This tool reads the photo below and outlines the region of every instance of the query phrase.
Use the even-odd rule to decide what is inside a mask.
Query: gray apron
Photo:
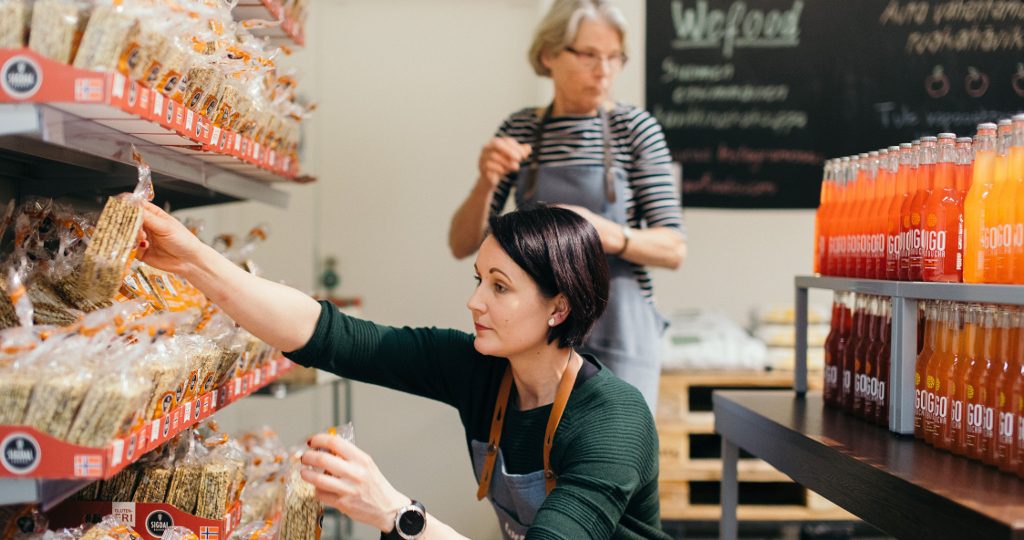
[[[598,320],[586,342],[578,350],[595,356],[618,377],[634,386],[641,392],[653,414],[657,404],[663,344],[661,340],[668,323],[645,298],[634,271],[635,265],[617,256],[607,254],[610,273],[610,293],[605,314]],[[604,166],[542,166],[539,161],[544,135],[544,126],[551,118],[551,109],[549,105],[538,128],[528,169],[517,178],[515,199],[518,206],[534,201],[581,206],[607,219],[623,225],[627,223],[626,206],[628,174],[614,162],[610,126],[607,114],[603,107],[599,108],[604,140]]]

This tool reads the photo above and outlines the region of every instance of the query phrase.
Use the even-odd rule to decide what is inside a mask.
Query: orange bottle
[[[819,203],[815,216],[814,233],[814,247],[813,272],[817,274],[822,274],[828,257],[827,242],[827,225],[830,210],[828,202],[830,175],[832,164],[832,160],[827,160],[825,164],[823,176],[820,188]]]
[[[850,184],[847,177],[847,173],[850,161],[848,157],[842,157],[834,170],[836,183],[836,193],[832,232],[832,243],[830,248],[829,275],[836,276],[845,276],[846,259],[848,255],[847,237],[848,231],[848,218],[851,194]]]
[[[948,421],[948,415],[949,399],[940,399],[943,378],[941,375],[946,366],[951,362],[956,347],[955,340],[959,340],[959,320],[962,320],[962,311],[957,312],[958,305],[953,303],[941,302],[939,312],[939,320],[936,326],[938,332],[937,341],[937,349],[926,365],[926,386],[924,423],[925,431],[925,442],[937,446],[940,433]]]
[[[996,401],[997,435],[994,447],[995,460],[1001,470],[1012,472],[1017,469],[1013,448],[1016,437],[1017,417],[1012,396],[1014,383],[1021,378],[1021,361],[1022,357],[1020,329],[1021,323],[1019,308],[1003,308],[1004,312],[1000,315],[1005,318],[1007,333],[1001,342],[1000,363],[997,367],[994,382],[997,394]]]
[[[924,211],[922,242],[922,280],[932,282],[962,282],[963,216],[962,200],[955,184],[956,151],[954,134],[944,133],[939,135],[938,163],[933,166],[934,174],[933,187],[925,204]],[[928,146],[924,144],[923,151],[929,152]]]
[[[913,247],[912,237],[914,228],[912,222],[912,211],[914,200],[920,188],[918,171],[919,169],[921,140],[913,141],[910,153],[910,160],[907,170],[907,178],[909,195],[904,200],[900,213],[902,240],[899,261],[899,281],[911,281],[911,254]]]
[[[907,177],[909,172],[910,154],[912,147],[908,142],[896,147],[889,147],[889,165],[894,176],[894,194],[887,212],[887,247],[885,269],[885,278],[894,281],[899,279],[899,271],[900,251],[902,244],[902,238],[900,234],[900,210],[904,203],[909,198]]]
[[[864,224],[870,193],[867,170],[868,156],[865,152],[857,156],[855,160],[851,160],[852,169],[850,173],[854,179],[855,201],[851,215],[851,229],[852,245],[851,256],[848,260],[847,271],[847,277],[862,278],[865,264],[864,257],[866,252],[864,238]]]
[[[1011,159],[1010,176],[1008,180],[1012,185],[1009,195],[1013,198],[1012,209],[1012,239],[1010,255],[1010,279],[1013,284],[1024,284],[1024,113],[1013,116],[1013,142],[1010,152]]]
[[[934,188],[934,173],[937,161],[937,139],[933,137],[923,137],[921,140],[920,163],[917,173],[918,177],[918,190],[915,194],[911,204],[911,224],[912,230],[910,260],[910,281],[923,281],[923,265],[925,246],[924,241],[926,204]]]
[[[957,153],[956,182],[957,189],[961,196],[961,199],[965,201],[971,185],[971,174],[974,156],[973,149],[973,142],[971,137],[959,137],[956,142]]]
[[[915,364],[915,402],[914,435],[917,439],[924,439],[925,421],[927,394],[926,380],[928,363],[937,354],[938,344],[937,340],[938,334],[938,302],[929,301],[925,303],[926,307],[925,334],[925,344],[923,349],[917,357]]]
[[[981,460],[986,464],[997,466],[1002,458],[998,446],[1001,428],[1000,424],[1003,407],[1000,403],[1002,378],[1009,367],[1009,354],[1012,343],[1012,311],[1006,306],[996,306],[995,329],[996,335],[994,342],[996,346],[987,372],[982,378],[985,393],[981,401],[989,403],[984,412],[981,445],[985,450]]]
[[[1016,202],[1009,198],[1010,157],[1009,153],[1012,142],[1012,121],[1008,119],[999,120],[997,135],[997,154],[995,166],[994,183],[991,196],[986,202],[986,215],[992,215],[995,221],[988,229],[989,242],[988,251],[988,264],[986,268],[986,282],[1004,284],[1010,282],[1010,270],[1009,261],[1011,238],[1011,218],[1007,219],[1009,214],[1013,214],[1012,204]]]
[[[895,171],[890,169],[890,149],[879,150],[879,156],[876,168],[876,191],[878,195],[872,214],[873,223],[872,230],[873,239],[872,243],[873,263],[873,279],[886,279],[886,249],[888,213],[891,203],[895,196]]]
[[[964,283],[984,283],[986,279],[985,270],[988,265],[986,259],[988,244],[988,228],[993,219],[986,214],[987,201],[990,197],[994,182],[994,173],[996,154],[996,125],[989,123],[979,124],[977,134],[973,141],[974,157],[972,172],[972,179],[967,198],[964,203],[965,221]]]
[[[965,454],[968,458],[981,461],[991,461],[994,419],[990,377],[997,361],[997,353],[1000,347],[998,340],[1000,336],[996,323],[997,311],[994,306],[984,306],[981,311],[980,328],[980,338],[976,344],[976,351],[968,356],[964,380],[965,388],[965,415],[964,444]]]
[[[959,455],[964,455],[966,451],[965,444],[966,427],[965,422],[966,387],[965,381],[967,368],[973,358],[980,353],[979,342],[981,305],[971,304],[960,309],[962,326],[955,342],[950,343],[956,347],[951,362],[941,374],[943,388],[940,392],[940,399],[948,399],[948,412],[947,421],[940,432],[938,446]]]

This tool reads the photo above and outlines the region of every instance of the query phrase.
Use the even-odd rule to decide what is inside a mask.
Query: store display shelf
[[[824,408],[820,393],[813,393],[800,400],[787,391],[726,391],[713,394],[716,429],[723,437],[722,538],[736,538],[737,460],[740,448],[762,459],[801,484],[890,535],[901,538],[958,539],[1023,539],[1024,533],[1024,482],[991,468],[933,448],[908,437],[900,437],[835,410]]]
[[[90,482],[109,478],[147,453],[155,449],[186,429],[209,417],[219,410],[243,398],[288,372],[294,364],[280,356],[264,366],[234,378],[221,387],[178,405],[162,417],[145,423],[124,437],[115,440],[104,447],[87,447],[70,444],[27,426],[0,426],[0,504],[40,503],[48,509]]]
[[[239,134],[219,128],[212,121],[155,91],[131,81],[119,74],[80,70],[48,60],[27,49],[0,49],[0,70],[5,78],[23,70],[22,85],[17,92],[10,84],[0,85],[0,157],[2,176],[19,181],[26,193],[47,196],[85,196],[118,192],[134,186],[138,172],[131,160],[130,145],[135,144],[151,167],[159,201],[168,200],[177,208],[238,200],[255,200],[281,207],[287,206],[289,194],[274,187],[275,183],[308,180],[299,175],[297,159],[281,154]]]
[[[947,300],[952,301],[1024,305],[1024,286],[952,283],[900,282],[813,276],[796,276],[795,287],[807,289],[820,289],[838,291],[847,291],[865,294],[921,300]]]
[[[305,29],[302,21],[289,17],[280,0],[241,0],[232,11],[235,20],[242,21],[249,20],[276,21],[280,24],[266,28],[254,27],[248,30],[257,37],[268,37],[275,42],[289,40],[295,44],[301,46],[305,45]]]
[[[160,540],[167,529],[176,526],[181,526],[193,531],[202,539],[228,538],[241,521],[241,503],[236,501],[221,519],[206,519],[184,512],[172,505],[160,503],[66,501],[47,513],[51,528],[73,528],[85,523],[96,522],[104,516],[113,514],[139,534],[142,540]]]

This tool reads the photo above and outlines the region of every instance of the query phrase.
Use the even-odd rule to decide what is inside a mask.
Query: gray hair
[[[622,40],[624,49],[627,26],[626,20],[620,9],[606,0],[555,0],[550,9],[537,28],[529,52],[529,60],[535,72],[541,76],[551,76],[550,70],[541,61],[544,54],[557,54],[570,45],[575,38],[581,23],[584,19],[593,20],[601,20],[609,24],[617,30]]]

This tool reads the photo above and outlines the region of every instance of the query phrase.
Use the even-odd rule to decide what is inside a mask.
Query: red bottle
[[[911,281],[919,281],[923,280],[924,241],[926,204],[934,187],[933,182],[935,167],[937,159],[937,139],[933,137],[923,137],[921,140],[920,163],[916,173],[918,177],[918,190],[912,199],[910,213],[911,228],[910,271],[909,276]]]
[[[854,405],[854,390],[853,379],[857,358],[856,353],[866,334],[864,324],[867,299],[866,295],[854,295],[853,325],[850,337],[846,344],[843,360],[841,395],[841,405],[844,411],[852,414]]]
[[[913,246],[912,238],[914,228],[912,224],[912,210],[914,199],[918,192],[920,187],[919,183],[920,177],[918,173],[921,141],[913,141],[909,154],[909,162],[906,167],[908,196],[904,198],[903,204],[900,211],[901,243],[899,262],[898,277],[900,281],[911,281],[911,254]],[[903,167],[903,150],[901,147],[901,170]]]
[[[894,146],[889,148],[888,163],[889,173],[893,179],[893,191],[886,214],[886,234],[885,279],[894,281],[899,279],[899,258],[901,245],[900,226],[900,209],[908,195],[907,168],[903,166],[903,161],[906,157],[908,165],[911,145],[907,143],[898,147]]]
[[[876,372],[872,382],[874,400],[874,421],[878,426],[889,427],[889,398],[888,394],[890,375],[892,312],[891,299],[885,298],[880,302],[881,306],[880,315],[878,319],[880,340],[877,353]]]
[[[849,293],[843,292],[836,292],[834,300],[832,314],[831,329],[824,346],[825,356],[823,399],[827,406],[839,406],[841,393],[839,381],[839,375],[842,369],[842,360],[852,324],[850,310],[847,305]]]
[[[963,202],[962,197],[956,186],[956,163],[957,157],[954,134],[944,133],[939,135],[938,164],[930,165],[934,171],[933,187],[924,206],[924,221],[922,225],[922,280],[932,282],[962,282],[963,265],[964,227]],[[923,146],[927,161],[931,159],[930,150],[926,142]]]
[[[865,406],[868,390],[869,373],[875,373],[875,363],[872,354],[877,348],[878,335],[877,337],[878,299],[871,295],[867,300],[865,313],[862,317],[863,331],[862,338],[858,343],[855,352],[854,373],[853,371],[854,383],[853,414],[858,417],[867,418]]]
[[[1000,336],[996,324],[996,308],[992,306],[984,306],[980,313],[980,338],[976,345],[979,351],[969,355],[964,377],[965,391],[965,425],[964,444],[965,454],[968,458],[980,461],[991,460],[993,424],[993,404],[989,393],[990,383],[989,379],[999,346],[998,340]]]

